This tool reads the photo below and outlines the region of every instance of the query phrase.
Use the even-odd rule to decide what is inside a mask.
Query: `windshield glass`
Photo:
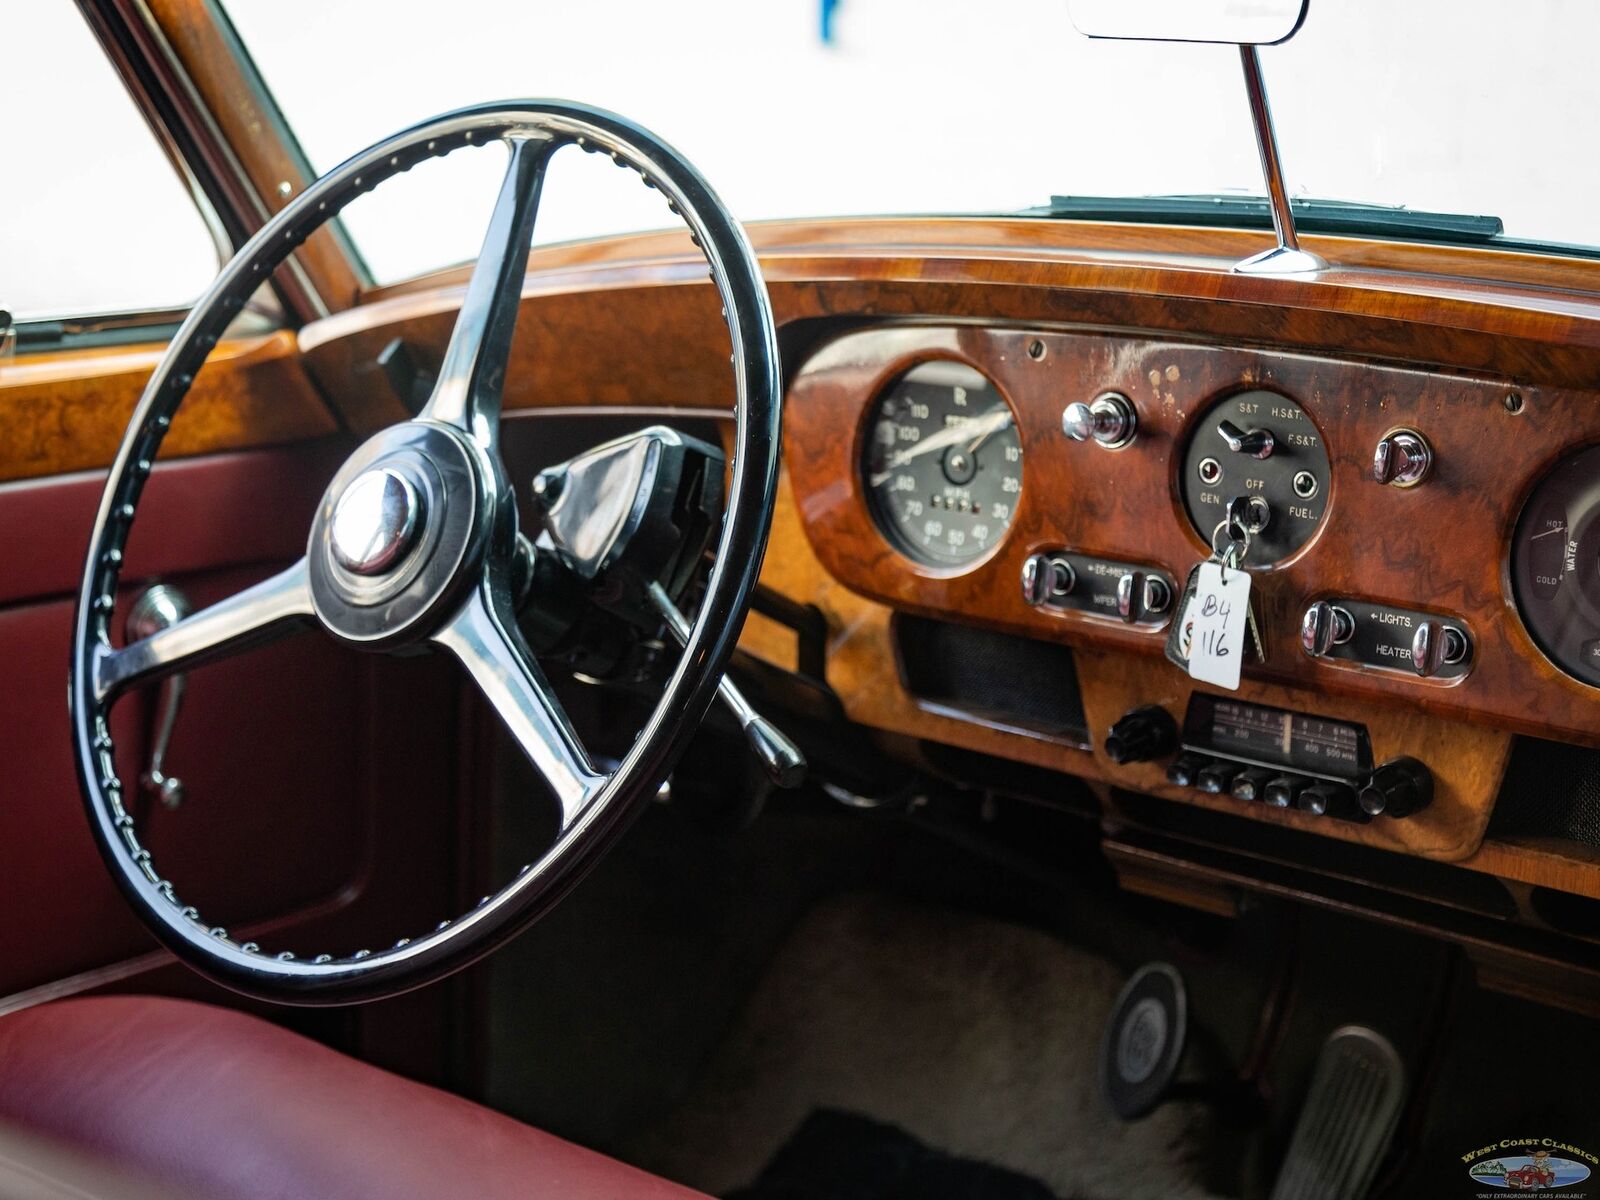
[[[578,4],[536,0],[328,0],[285,8],[278,0],[226,0],[229,13],[317,172],[403,126],[453,107],[504,97],[557,96],[611,108],[649,127],[685,152],[742,219],[839,215],[1009,213],[1048,204],[1053,196],[1125,197],[1264,193],[1236,49],[1224,46],[1089,41],[1073,30],[1064,0],[586,0]],[[1578,140],[1600,117],[1600,76],[1588,59],[1600,32],[1600,7],[1578,0],[1529,0],[1516,6],[1479,0],[1312,0],[1308,19],[1292,42],[1260,51],[1292,195],[1500,218],[1506,240],[1600,247],[1600,159]],[[502,168],[496,151],[464,152],[412,172],[349,208],[346,224],[377,280],[387,281],[474,257]],[[600,161],[573,152],[553,167],[540,212],[539,242],[670,225],[658,198]],[[823,40],[824,12],[831,12],[832,40]]]

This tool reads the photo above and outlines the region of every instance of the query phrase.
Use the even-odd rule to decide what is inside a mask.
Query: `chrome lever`
[[[797,788],[804,780],[807,766],[804,755],[784,733],[753,709],[734,683],[724,674],[718,685],[718,696],[732,712],[746,735],[751,749],[774,784],[785,789]],[[687,645],[691,625],[658,582],[649,585],[649,598],[680,646]]]
[[[186,673],[176,673],[166,678],[161,686],[148,767],[140,778],[141,788],[171,810],[178,808],[184,800],[184,786],[180,779],[165,773],[165,760],[187,687]],[[172,626],[192,612],[192,607],[182,592],[170,585],[156,584],[145,590],[134,602],[125,624],[125,637],[129,645]]]

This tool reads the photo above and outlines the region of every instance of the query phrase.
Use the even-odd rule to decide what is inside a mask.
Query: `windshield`
[[[503,97],[554,96],[600,105],[639,120],[685,152],[742,219],[874,214],[994,214],[1036,209],[1058,196],[1263,194],[1237,51],[1225,46],[1091,41],[1075,33],[1062,0],[586,0],[579,4],[532,0],[328,0],[286,8],[279,0],[226,0],[229,13],[317,172],[403,126],[452,107]],[[1260,52],[1292,195],[1499,217],[1507,240],[1600,247],[1600,163],[1586,135],[1600,117],[1600,78],[1589,58],[1600,31],[1600,7],[1583,0],[1532,0],[1514,5],[1473,0],[1315,0],[1295,40]],[[349,208],[346,225],[378,282],[473,258],[500,177],[499,150],[461,153],[412,172]],[[670,225],[660,199],[600,161],[574,152],[554,165],[539,216],[539,242]],[[822,38],[823,11],[832,9],[832,41]]]

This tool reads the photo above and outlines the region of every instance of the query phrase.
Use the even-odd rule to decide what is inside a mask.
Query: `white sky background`
[[[1262,189],[1236,53],[1232,48],[1090,41],[1075,34],[1062,0],[843,0],[834,48],[818,42],[816,0],[227,0],[229,9],[318,170],[403,126],[453,106],[512,96],[558,96],[598,104],[637,119],[686,152],[742,219],[857,213],[1004,211],[1044,202],[1056,191],[1103,195]],[[1295,41],[1261,51],[1292,192],[1502,216],[1511,235],[1600,244],[1599,72],[1600,7],[1589,0],[1317,0]],[[69,0],[10,6],[0,57],[0,110],[12,114],[0,201],[0,304],[35,313],[184,301],[215,268],[183,196],[125,102]],[[381,280],[474,256],[501,170],[494,150],[464,152],[390,183],[349,210],[349,225]],[[605,162],[574,153],[553,168],[540,215],[539,241],[664,225],[660,198]]]

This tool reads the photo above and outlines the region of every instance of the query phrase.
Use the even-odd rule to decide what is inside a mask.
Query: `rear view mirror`
[[[1080,33],[1097,38],[1262,45],[1283,42],[1299,30],[1310,0],[1067,0],[1071,20]]]
[[[1234,44],[1238,46],[1277,242],[1276,246],[1234,264],[1234,271],[1253,274],[1313,274],[1327,266],[1321,258],[1299,247],[1257,51],[1258,45],[1282,43],[1295,34],[1303,23],[1310,0],[1067,0],[1070,18],[1080,33],[1092,38]]]

